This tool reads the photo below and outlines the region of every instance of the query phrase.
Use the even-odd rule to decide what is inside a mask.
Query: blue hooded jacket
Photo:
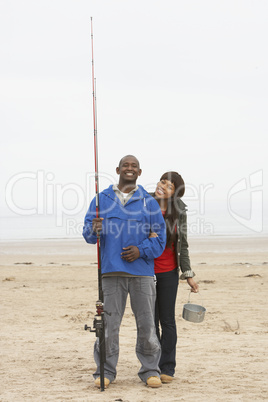
[[[102,230],[100,238],[101,250],[101,266],[102,274],[114,272],[123,272],[134,275],[141,276],[154,276],[154,259],[161,255],[164,250],[166,243],[166,229],[164,220],[159,206],[156,200],[147,193],[142,186],[139,185],[137,190],[127,202],[124,206],[113,190],[112,185],[99,194],[99,217],[104,218],[102,224]],[[97,243],[97,237],[96,233],[92,231],[92,219],[96,217],[96,198],[94,198],[91,203],[85,218],[83,233],[86,242],[93,244]],[[132,246],[138,246],[140,257],[132,262],[127,262],[120,257],[124,247]],[[156,232],[159,237],[149,238],[150,232]]]

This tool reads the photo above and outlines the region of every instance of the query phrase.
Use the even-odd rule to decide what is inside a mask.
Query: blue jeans
[[[158,364],[161,352],[160,344],[156,335],[154,318],[155,314],[155,305],[156,291],[153,277],[123,277],[115,276],[113,277],[104,277],[102,283],[104,298],[104,309],[108,314],[104,314],[105,329],[106,362],[104,365],[104,374],[111,382],[115,379],[117,371],[116,370],[119,354],[119,331],[125,308],[128,294],[130,294],[130,301],[132,310],[135,316],[137,329],[136,354],[141,364],[141,367],[138,373],[140,379],[146,383],[149,376],[159,376],[160,372]],[[99,340],[97,337],[94,348],[94,356],[97,367],[94,378],[100,377]]]
[[[157,292],[155,321],[156,327],[156,332],[161,345],[161,356],[159,366],[162,374],[173,376],[175,372],[176,360],[176,351],[177,335],[175,317],[175,307],[178,285],[178,272],[177,268],[171,271],[156,274],[157,281],[156,288]],[[160,335],[160,324],[162,332]]]

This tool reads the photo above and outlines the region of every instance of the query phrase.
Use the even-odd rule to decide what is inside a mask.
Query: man
[[[124,312],[128,293],[130,294],[131,307],[136,319],[137,333],[136,354],[141,363],[141,367],[138,374],[141,380],[151,387],[161,387],[160,373],[158,365],[161,349],[155,330],[154,317],[155,304],[154,259],[163,253],[166,242],[165,223],[158,203],[146,192],[142,186],[137,186],[136,181],[142,172],[137,158],[131,155],[127,155],[121,159],[116,171],[119,176],[119,184],[111,186],[99,194],[99,218],[94,218],[96,214],[96,199],[93,199],[85,218],[83,236],[87,242],[95,244],[97,240],[97,232],[100,232],[101,252],[102,284],[104,299],[105,321],[106,361],[104,367],[105,384],[106,388],[116,377],[116,369],[119,353],[119,329]],[[99,340],[97,338],[94,349],[94,356],[97,367],[94,377],[96,386],[100,387],[100,377]],[[157,237],[149,238],[150,232],[155,232]]]

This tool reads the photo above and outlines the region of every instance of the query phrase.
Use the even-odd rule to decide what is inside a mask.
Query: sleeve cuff
[[[142,246],[137,246],[139,250],[140,256],[138,257],[143,258],[145,257],[145,254]]]
[[[180,276],[180,280],[184,280],[188,278],[192,278],[196,275],[195,274],[192,270],[187,270],[189,271],[182,272],[182,274]]]

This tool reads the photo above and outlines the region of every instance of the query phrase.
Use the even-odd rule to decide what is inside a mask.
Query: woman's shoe
[[[161,374],[160,376],[162,383],[171,383],[173,381],[174,377],[164,374]]]

